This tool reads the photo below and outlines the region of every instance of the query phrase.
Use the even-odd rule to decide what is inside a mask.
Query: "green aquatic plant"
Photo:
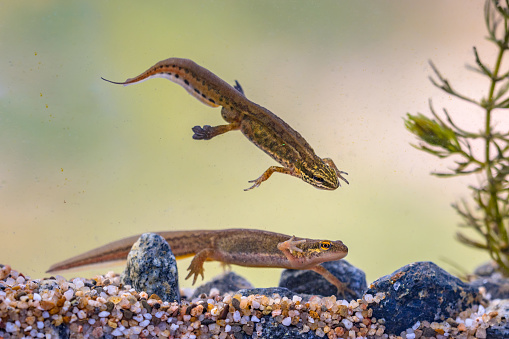
[[[481,109],[485,125],[478,131],[469,131],[462,128],[454,121],[448,111],[444,108],[442,118],[436,113],[430,99],[430,110],[433,117],[429,118],[422,114],[406,114],[405,127],[418,138],[421,142],[416,148],[442,158],[452,157],[455,163],[448,173],[432,173],[440,177],[449,177],[469,175],[477,175],[480,183],[476,186],[469,186],[471,193],[471,199],[452,204],[453,208],[459,213],[463,220],[462,227],[473,229],[479,236],[474,238],[458,231],[457,239],[464,244],[488,251],[491,257],[498,264],[500,271],[509,277],[509,127],[493,123],[493,113],[506,114],[509,107],[509,70],[502,70],[502,61],[509,48],[509,0],[505,0],[504,5],[496,0],[487,0],[484,9],[485,21],[488,33],[487,39],[497,47],[496,59],[492,67],[482,61],[475,46],[473,50],[476,65],[467,67],[489,79],[489,86],[485,95],[480,98],[471,98],[458,92],[438,70],[434,64],[430,62],[435,77],[429,77],[432,83],[450,96],[469,103]]]

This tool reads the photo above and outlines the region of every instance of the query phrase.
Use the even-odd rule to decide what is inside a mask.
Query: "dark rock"
[[[286,288],[279,287],[275,288],[261,288],[243,289],[238,291],[237,293],[243,295],[241,296],[257,295],[255,294],[261,295],[272,296],[276,294],[277,294],[281,297],[288,297],[286,298],[291,299],[296,295],[303,297],[302,296]]]
[[[138,291],[145,291],[148,295],[155,294],[160,297],[162,301],[180,301],[180,295],[178,281],[178,272],[175,258],[166,240],[157,234],[151,233],[146,233],[141,235],[140,239],[134,244],[127,258],[127,265],[124,271],[121,275],[121,282],[125,285],[130,285]]]
[[[268,339],[290,338],[295,339],[318,339],[322,337],[320,337],[315,334],[315,331],[310,331],[306,333],[300,333],[301,330],[294,326],[285,326],[278,322],[272,317],[267,316],[262,318],[265,319],[265,323],[263,325],[261,338]],[[243,338],[251,338],[246,336]],[[326,335],[322,338],[326,338]]]
[[[66,324],[62,324],[57,327],[58,334],[58,338],[62,338],[60,339],[66,338],[70,338],[70,330],[69,326],[64,325]]]
[[[496,272],[490,276],[482,276],[476,280],[470,282],[471,286],[477,289],[483,286],[486,290],[486,297],[489,299],[509,299],[509,280],[500,273]]]
[[[378,304],[372,305],[373,317],[380,319],[385,319],[386,333],[399,335],[403,331],[411,327],[418,321],[443,321],[450,317],[455,318],[459,312],[482,302],[481,296],[476,289],[458,279],[431,262],[417,262],[403,267],[391,274],[380,278],[371,284],[366,293],[375,294],[381,292],[385,292],[385,298]]]
[[[486,297],[489,299],[509,299],[509,279],[501,274],[498,270],[499,267],[497,263],[493,261],[491,261],[482,265],[475,269],[474,273],[477,277],[477,279],[472,281],[471,285],[476,288],[484,287],[486,291]]]
[[[272,339],[286,338],[291,339],[322,339],[328,336],[323,336],[321,337],[315,334],[315,331],[310,331],[306,333],[300,333],[301,329],[295,326],[286,326],[279,323],[273,318],[269,316],[265,316],[261,318],[261,323],[263,324],[261,336],[257,338]],[[252,338],[252,334],[246,333],[244,329],[240,330],[242,331],[234,333],[235,338],[250,339]]]
[[[203,285],[197,288],[193,294],[192,298],[196,298],[203,293],[209,296],[211,288],[215,288],[219,290],[219,294],[223,295],[228,292],[234,292],[240,289],[248,289],[253,287],[249,281],[242,277],[230,271],[215,277],[210,281]]]
[[[497,272],[498,268],[499,268],[498,264],[494,261],[490,261],[481,265],[474,270],[474,274],[478,276],[480,276],[487,277],[492,275]]]
[[[492,325],[486,329],[487,338],[498,339],[509,338],[509,300],[501,300],[490,303],[486,310],[486,314],[494,311],[498,313],[498,316],[502,319],[502,323]]]
[[[44,279],[46,280],[42,280],[39,285],[39,291],[47,290],[50,291],[56,289],[58,289],[59,286],[56,280],[52,279]]]
[[[503,325],[494,325],[486,329],[486,332],[487,338],[494,339],[505,339],[509,338],[509,323],[505,322],[504,321]]]
[[[326,296],[337,295],[337,288],[319,274],[309,270],[296,270],[288,269],[283,271],[280,279],[279,286],[287,288],[296,293],[303,293],[315,295]],[[355,267],[344,260],[338,260],[324,263],[322,265],[341,281],[353,292],[345,291],[345,295],[338,295],[341,297],[350,300],[360,298],[367,287],[365,273],[361,270]]]

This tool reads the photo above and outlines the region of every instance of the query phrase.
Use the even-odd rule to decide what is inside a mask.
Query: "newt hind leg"
[[[208,125],[200,126],[196,126],[192,128],[193,132],[194,132],[193,139],[198,140],[208,140],[214,137],[225,133],[234,130],[239,130],[240,128],[242,118],[242,114],[232,108],[222,107],[221,114],[224,120],[230,124],[224,125],[212,126]]]
[[[245,96],[244,90],[243,89],[239,82],[236,79],[235,81],[235,85],[233,87],[239,92]]]
[[[225,125],[220,125],[216,126],[204,125],[203,127],[199,126],[195,126],[191,129],[194,132],[193,139],[198,140],[209,140],[214,137],[223,134],[232,130],[236,130],[240,128],[240,124],[235,122]]]

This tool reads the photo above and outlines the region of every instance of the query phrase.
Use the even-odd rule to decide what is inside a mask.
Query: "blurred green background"
[[[482,117],[473,108],[443,95],[428,82],[430,58],[460,91],[478,98],[489,86],[480,76],[464,70],[465,63],[473,63],[472,48],[475,44],[486,61],[494,60],[495,50],[484,40],[482,1],[290,1],[161,1],[143,2],[105,1],[47,1],[1,1],[0,11],[0,263],[8,264],[34,278],[40,278],[51,264],[120,238],[148,231],[189,229],[256,228],[313,238],[340,239],[351,249],[347,260],[365,271],[369,282],[413,261],[430,260],[453,272],[449,260],[469,271],[489,258],[485,253],[466,248],[453,239],[460,219],[448,204],[469,195],[466,185],[475,182],[475,178],[441,180],[428,174],[432,171],[445,171],[448,165],[410,147],[413,137],[405,130],[402,117],[407,113],[428,112],[428,97],[432,97],[437,108],[444,106],[466,127],[475,127]],[[162,59],[172,56],[192,59],[230,83],[239,80],[249,98],[280,116],[307,139],[319,156],[332,158],[340,169],[347,171],[350,184],[332,192],[318,190],[294,177],[276,174],[256,189],[245,193],[243,189],[275,162],[238,132],[232,132],[209,141],[193,141],[191,126],[223,124],[219,109],[210,109],[186,93],[184,89],[162,78],[127,87],[116,86],[100,80],[101,76],[118,82],[137,75]],[[232,268],[258,286],[274,286],[278,283],[280,269]],[[222,271],[216,262],[205,265],[206,280]],[[105,272],[107,268],[64,274],[88,276]],[[185,259],[179,267],[182,277],[190,261]]]

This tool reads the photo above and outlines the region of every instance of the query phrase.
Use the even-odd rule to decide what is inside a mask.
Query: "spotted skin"
[[[338,293],[343,293],[348,290],[341,281],[324,268],[320,263],[343,259],[348,253],[348,248],[341,241],[319,240],[300,238],[283,234],[260,230],[248,229],[227,229],[223,230],[205,230],[156,232],[168,241],[174,255],[178,259],[194,256],[188,269],[189,273],[185,279],[193,277],[193,286],[199,276],[204,276],[204,261],[218,261],[228,265],[230,264],[251,267],[271,267],[302,270],[311,270],[320,274],[332,284],[338,288]],[[120,260],[125,260],[132,246],[141,235],[137,235],[116,241],[64,261],[53,265],[47,272],[67,270],[74,268]]]
[[[274,173],[277,172],[297,177],[317,188],[327,190],[333,190],[340,187],[340,180],[348,183],[344,176],[348,173],[339,170],[330,158],[319,158],[312,148],[302,136],[285,122],[267,109],[247,99],[241,86],[237,81],[233,87],[208,70],[200,66],[191,60],[178,58],[170,58],[159,62],[141,74],[124,82],[114,82],[103,78],[103,80],[116,84],[128,85],[137,83],[156,77],[165,78],[182,86],[190,94],[206,105],[213,107],[222,106],[221,115],[228,124],[216,126],[193,126],[193,139],[200,140],[209,140],[217,136],[233,130],[240,130],[248,139],[282,166],[270,166],[259,178],[250,181],[253,185],[245,190],[256,188]]]

